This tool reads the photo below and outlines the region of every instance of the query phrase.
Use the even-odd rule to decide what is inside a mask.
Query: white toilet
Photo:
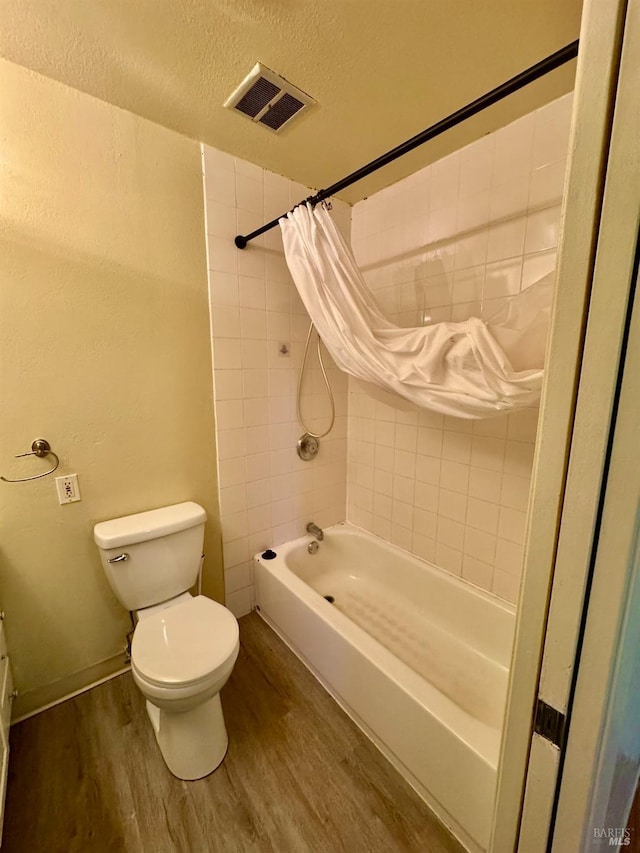
[[[131,651],[131,663],[134,680],[147,700],[147,708],[162,755],[170,771],[180,779],[193,780],[210,774],[224,759],[228,743],[219,694],[231,673],[239,651],[238,623],[232,613],[223,606],[201,595],[193,597],[188,591],[196,583],[201,560],[206,514],[202,507],[191,501],[99,523],[94,528],[94,536],[108,581],[123,606],[133,612],[136,622]]]

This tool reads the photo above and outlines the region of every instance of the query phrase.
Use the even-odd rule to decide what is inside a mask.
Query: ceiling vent
[[[234,109],[255,122],[261,124],[275,132],[279,131],[296,116],[316,103],[312,98],[260,63],[256,64],[240,85],[224,103],[225,107]]]

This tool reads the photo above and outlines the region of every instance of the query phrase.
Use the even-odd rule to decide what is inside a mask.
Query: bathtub
[[[276,558],[255,557],[256,604],[261,616],[277,632],[467,848],[477,851],[488,847],[496,781],[496,772],[515,619],[513,607],[345,522],[325,530],[325,537],[316,554],[309,554],[310,535],[275,548]]]

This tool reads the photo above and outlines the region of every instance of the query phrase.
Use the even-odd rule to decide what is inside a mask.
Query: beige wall
[[[484,0],[480,2],[446,2],[439,0],[272,0],[263,3],[255,0],[149,0],[98,2],[75,0],[1,0],[0,56],[275,172],[317,188],[327,186],[578,37],[582,0]],[[345,190],[341,197],[350,202],[363,198],[570,90],[576,68],[573,61]],[[222,106],[254,65],[259,60],[318,100],[318,105],[276,135]]]
[[[208,510],[205,591],[220,599],[223,593],[217,497],[201,167],[198,145],[182,136],[12,64],[0,62],[0,108],[1,286],[0,321],[0,473],[10,477],[42,471],[46,460],[13,460],[14,454],[28,450],[34,437],[46,437],[61,458],[60,473],[78,473],[82,502],[59,506],[52,477],[16,485],[0,483],[0,591],[21,714],[119,666],[129,618],[107,588],[91,535],[96,521],[192,498]]]

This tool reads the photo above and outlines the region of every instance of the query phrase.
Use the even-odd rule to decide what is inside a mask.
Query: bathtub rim
[[[398,545],[393,544],[371,532],[348,521],[342,521],[322,529],[325,534],[334,533],[338,535],[350,532],[375,541],[381,548],[388,552],[399,552],[411,561],[424,567],[440,581],[441,580],[460,590],[473,593],[488,603],[496,606],[507,614],[515,618],[518,614],[516,605],[477,585],[466,579],[438,566],[434,563],[420,557]],[[305,534],[296,538],[270,548],[276,553],[278,558],[287,554],[295,547],[307,544],[314,539],[313,534]],[[261,553],[254,554],[254,559],[262,558]]]

